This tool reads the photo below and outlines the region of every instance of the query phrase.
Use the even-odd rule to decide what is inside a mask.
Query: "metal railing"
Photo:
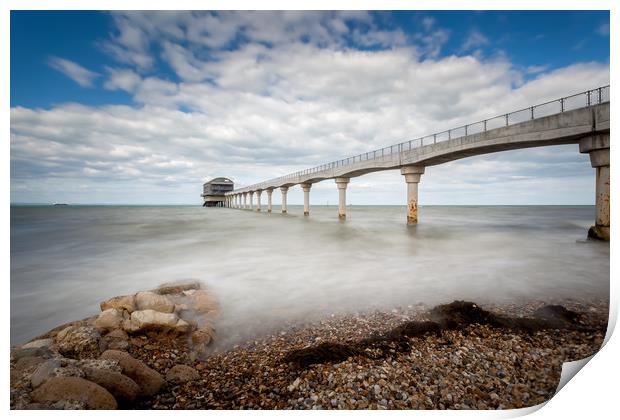
[[[327,170],[348,166],[365,161],[385,158],[391,155],[408,151],[428,145],[472,135],[515,124],[580,108],[588,107],[610,101],[610,84],[601,87],[553,100],[487,119],[451,129],[395,144],[379,149],[338,160],[289,174],[234,190],[246,190],[250,191],[261,190],[266,187],[300,177],[317,173]]]

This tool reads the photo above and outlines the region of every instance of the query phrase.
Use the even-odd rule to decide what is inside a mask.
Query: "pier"
[[[511,150],[568,144],[578,145],[578,152],[589,154],[591,165],[596,171],[596,213],[594,225],[590,228],[588,236],[596,239],[609,240],[610,218],[609,208],[610,192],[610,86],[608,85],[498,116],[346,158],[317,166],[224,193],[223,203],[225,207],[262,211],[261,196],[264,190],[267,194],[267,213],[272,211],[271,197],[274,190],[279,190],[282,196],[282,214],[287,212],[286,196],[289,188],[299,185],[304,193],[304,216],[310,216],[310,192],[313,184],[333,178],[339,193],[338,218],[346,219],[346,189],[351,179],[372,172],[399,169],[407,185],[407,224],[414,225],[418,223],[418,188],[426,167],[468,157]]]

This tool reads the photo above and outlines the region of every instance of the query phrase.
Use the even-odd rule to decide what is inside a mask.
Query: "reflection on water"
[[[432,304],[453,299],[492,300],[607,297],[609,290],[609,245],[583,240],[594,217],[594,207],[543,206],[507,207],[477,206],[427,206],[420,209],[420,225],[406,228],[404,206],[349,206],[347,222],[338,222],[336,207],[312,206],[310,217],[303,218],[301,207],[289,206],[289,215],[282,215],[276,206],[272,214],[229,209],[186,206],[142,207],[11,207],[11,341],[16,344],[64,322],[95,314],[102,299],[152,288],[160,283],[189,278],[202,280],[216,292],[224,311],[217,326],[220,337],[226,337],[225,344],[247,338],[283,324],[284,320],[307,320],[330,312],[388,308],[420,302]]]

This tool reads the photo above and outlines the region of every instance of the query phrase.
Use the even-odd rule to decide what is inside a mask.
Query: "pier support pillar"
[[[240,206],[240,198],[239,194],[236,194],[235,197],[235,208],[237,208],[237,210]]]
[[[246,209],[247,207],[247,194],[245,191],[243,194],[243,209]]]
[[[405,180],[407,184],[407,225],[415,225],[418,221],[418,186],[421,176],[424,172],[425,168],[422,166],[417,166],[413,165],[411,166],[405,166],[401,168],[401,174],[405,176]]]
[[[256,211],[259,212],[261,211],[261,198],[262,190],[258,190],[256,191],[257,197],[257,207]]]
[[[287,197],[288,187],[280,187],[281,195],[281,209],[282,213],[287,213]]]
[[[579,145],[581,153],[589,153],[591,165],[596,171],[596,210],[595,225],[590,228],[588,232],[588,238],[597,239],[606,241],[610,241],[610,139],[610,133],[601,133],[581,139]]]
[[[268,210],[267,208],[268,213],[271,213],[272,211],[272,198],[273,188],[272,190],[271,188],[266,190],[267,194],[268,204]]]
[[[310,183],[303,183],[301,184],[300,184],[303,190],[304,194],[304,216],[309,216],[309,194],[312,184]]]
[[[254,209],[253,201],[254,191],[250,191],[249,194],[249,209],[252,210]]]
[[[347,185],[351,179],[348,178],[335,178],[335,182],[337,185],[339,196],[338,217],[342,220],[346,218],[346,191]]]

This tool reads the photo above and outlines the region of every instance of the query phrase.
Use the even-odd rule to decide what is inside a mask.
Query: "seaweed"
[[[371,358],[385,358],[387,353],[410,351],[412,343],[411,338],[420,337],[430,334],[441,336],[443,330],[462,330],[473,324],[488,325],[496,328],[531,334],[541,330],[550,329],[575,329],[584,330],[588,329],[578,324],[582,316],[578,313],[567,309],[559,305],[547,305],[537,310],[534,314],[534,318],[507,317],[484,310],[474,303],[465,301],[455,301],[449,304],[435,306],[430,312],[431,321],[412,321],[406,322],[384,333],[377,333],[356,342],[347,343],[325,342],[318,345],[290,351],[282,358],[283,362],[302,368],[312,365],[330,362],[338,363],[355,356],[363,356]]]

